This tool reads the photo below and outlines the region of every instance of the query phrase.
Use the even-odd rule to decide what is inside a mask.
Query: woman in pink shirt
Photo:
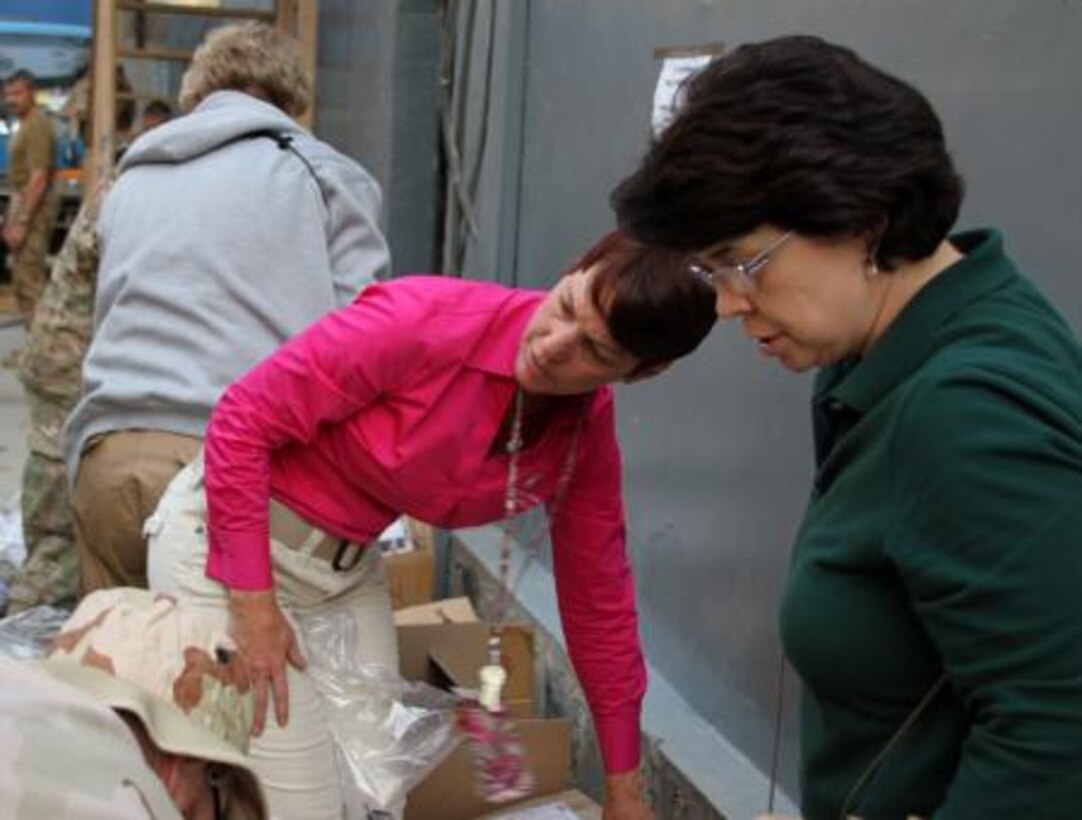
[[[151,586],[203,599],[228,614],[230,630],[253,664],[258,728],[272,694],[277,720],[252,745],[273,809],[287,818],[337,817],[335,785],[322,782],[334,768],[330,744],[313,726],[319,713],[290,616],[310,611],[348,610],[360,622],[362,660],[397,666],[392,619],[377,549],[364,549],[400,513],[446,528],[474,526],[504,519],[509,479],[508,445],[517,414],[523,443],[516,461],[515,512],[548,503],[556,589],[569,653],[591,709],[607,774],[606,820],[638,820],[649,816],[638,790],[639,722],[645,677],[626,542],[611,383],[649,378],[695,348],[714,325],[713,293],[685,254],[646,248],[615,232],[596,244],[548,294],[444,277],[408,277],[368,287],[351,306],[329,315],[286,344],[226,391],[213,414],[205,440],[205,511],[203,504],[203,463],[191,464],[171,486],[149,528]]]

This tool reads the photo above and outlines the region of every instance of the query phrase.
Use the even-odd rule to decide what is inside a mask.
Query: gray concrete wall
[[[395,272],[429,272],[437,269],[437,216],[439,209],[438,103],[441,17],[439,0],[321,0],[319,16],[318,72],[315,133],[366,167],[384,187],[384,224],[392,255],[392,267]]]
[[[1082,165],[1073,159],[1082,118],[1082,5],[1076,0],[1012,0],[943,2],[908,0],[478,0],[477,27],[494,4],[500,21],[494,91],[486,106],[473,78],[465,116],[473,123],[487,115],[491,126],[476,198],[481,236],[466,249],[465,275],[544,286],[569,259],[612,223],[606,199],[612,186],[632,168],[647,143],[652,93],[658,68],[653,49],[721,40],[728,45],[789,33],[814,33],[853,47],[875,63],[916,83],[939,109],[969,190],[961,226],[993,224],[1005,230],[1009,248],[1079,329],[1082,325],[1082,286],[1073,268],[1074,240],[1082,212]],[[808,379],[789,376],[759,358],[735,329],[722,327],[693,359],[653,383],[619,391],[620,431],[625,453],[631,548],[636,566],[645,641],[652,662],[696,709],[763,769],[769,765],[778,658],[774,612],[791,540],[803,509],[811,468],[810,427],[805,409]],[[783,780],[795,787],[793,700],[789,697]],[[468,128],[463,138],[467,162],[479,147]]]

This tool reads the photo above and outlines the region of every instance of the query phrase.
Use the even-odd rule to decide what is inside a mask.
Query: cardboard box
[[[528,801],[510,808],[483,815],[479,820],[601,820],[603,809],[590,798],[576,789]]]
[[[429,602],[433,598],[435,582],[435,557],[430,545],[425,545],[415,542],[414,549],[402,552],[385,553],[383,557],[393,609],[399,609]]]
[[[504,693],[508,708],[512,714],[521,717],[535,716],[535,638],[533,628],[524,624],[509,624],[504,627],[501,648],[501,662],[508,673],[508,679]]]
[[[423,680],[443,688],[457,687],[474,690],[479,687],[479,671],[488,661],[487,644],[491,628],[483,622],[446,623],[402,623],[397,628],[401,675],[410,680]],[[515,624],[504,627],[501,661],[508,673],[508,679],[504,689],[504,699],[509,711],[517,717],[532,717],[534,689],[534,635],[530,626]]]
[[[400,670],[401,675],[408,680],[419,680],[446,687],[450,685],[470,685],[449,678],[431,659],[430,654],[442,646],[445,652],[470,658],[482,657],[488,634],[488,626],[480,622],[468,623],[432,624],[410,624],[397,626]],[[473,685],[477,682],[474,676]]]
[[[475,611],[468,598],[462,597],[451,599],[446,599],[425,604],[408,607],[397,610],[394,614],[395,625],[435,625],[449,623],[473,623],[479,620]]]
[[[409,793],[404,816],[405,820],[472,820],[496,808],[477,797],[474,786],[475,770],[468,744],[462,743],[430,775]],[[562,719],[552,720],[530,719],[517,722],[530,767],[536,779],[535,795],[558,793],[567,789],[570,775],[570,722]]]
[[[510,713],[517,717],[532,717],[534,713],[534,650],[533,631],[529,626],[516,624],[504,626],[501,647],[501,663],[509,674],[503,692],[504,702]],[[452,643],[434,643],[429,653],[430,660],[444,677],[458,687],[477,689],[480,683],[478,672],[488,661],[487,641],[489,633],[486,626],[485,641],[479,644],[463,643],[456,645]]]
[[[425,549],[430,552],[434,552],[435,546],[435,527],[408,516],[403,516],[403,521],[410,540],[418,549]]]
[[[490,626],[479,621],[467,601],[453,600],[433,603],[400,611],[397,628],[401,675],[409,680],[423,680],[444,688],[477,689],[479,669],[486,663]],[[503,662],[509,674],[504,693],[508,708],[515,717],[529,762],[537,781],[534,795],[556,794],[567,788],[570,775],[570,722],[565,720],[542,720],[533,718],[534,632],[524,624],[504,627]],[[484,802],[475,793],[475,771],[470,749],[464,742],[409,794],[404,820],[469,820],[497,808]]]

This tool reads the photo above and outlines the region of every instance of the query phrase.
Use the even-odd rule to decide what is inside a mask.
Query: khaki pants
[[[47,260],[51,238],[59,212],[60,199],[55,192],[49,192],[45,198],[28,228],[24,242],[15,255],[12,270],[14,291],[18,308],[27,330],[31,325],[37,305],[49,280]]]
[[[314,615],[348,614],[358,644],[352,649],[360,663],[385,666],[398,672],[398,654],[389,592],[379,548],[363,550],[360,559],[346,571],[335,571],[329,562],[310,553],[323,539],[321,532],[309,527],[309,538],[294,550],[275,540],[281,536],[272,517],[271,550],[276,591],[280,607],[293,626],[304,654],[308,656],[296,619]],[[332,738],[318,690],[310,675],[289,666],[289,722],[284,728],[277,726],[271,705],[263,734],[251,740],[250,757],[264,787],[272,820],[341,820],[344,800]],[[228,589],[205,575],[207,551],[205,495],[203,489],[203,464],[201,454],[172,481],[147,525],[149,551],[148,572],[150,587],[197,605],[229,629]],[[402,807],[394,807],[388,815],[399,818]]]
[[[109,433],[93,440],[80,457],[72,500],[72,518],[80,571],[79,595],[99,589],[120,586],[146,587],[146,542],[143,534],[144,522],[154,511],[167,485],[185,465],[193,459],[201,447],[201,439],[171,433],[132,430]]]

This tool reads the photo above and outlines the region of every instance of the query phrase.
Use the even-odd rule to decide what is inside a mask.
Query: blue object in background
[[[18,22],[25,22],[66,26],[78,26],[89,30],[91,24],[92,0],[6,0],[0,0],[0,24]]]
[[[81,167],[86,151],[85,143],[79,135],[74,137],[64,128],[57,136],[57,146],[56,167],[60,169],[75,168]]]
[[[87,64],[92,33],[92,0],[0,0],[0,77],[6,76],[17,69],[24,68],[33,72],[41,85],[69,86],[80,69]],[[6,176],[9,160],[10,124],[0,124],[0,176]],[[82,152],[80,144],[61,145],[59,164],[63,167],[78,159]]]
[[[89,59],[89,47],[92,36],[90,0],[68,0],[54,2],[42,0],[0,0],[0,76],[5,76],[18,69],[29,69],[43,85],[68,84]]]

